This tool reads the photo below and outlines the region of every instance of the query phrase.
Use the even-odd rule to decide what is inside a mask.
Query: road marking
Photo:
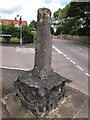
[[[85,76],[86,74],[89,78],[90,77],[89,73],[85,73]]]
[[[34,48],[24,48],[16,47],[16,52],[27,53],[31,53],[29,52],[33,53],[32,52],[34,53],[35,52]]]
[[[65,57],[69,60],[71,59],[69,57]]]
[[[54,46],[52,44],[52,46],[59,54],[63,54],[61,51]]]
[[[71,61],[69,57],[68,57],[62,52],[54,46],[52,45],[53,48],[60,54],[61,54],[66,57],[66,59],[70,60],[70,62],[74,63],[72,64],[76,64],[72,59]],[[82,71],[84,71],[83,68],[78,65],[76,65],[77,67],[78,68]],[[85,73],[89,78],[90,76],[88,73]]]
[[[32,50],[30,51],[35,52],[35,49],[33,48],[30,49]]]
[[[26,69],[14,67],[0,67],[2,69],[7,69],[14,70],[18,70],[29,71],[31,69]]]
[[[68,57],[64,54],[63,55],[64,57]]]
[[[79,65],[76,65],[79,69],[83,71],[83,67],[82,69]]]
[[[72,62],[73,64],[77,64],[72,60],[69,61]]]
[[[58,53],[51,53],[54,55],[58,55]]]

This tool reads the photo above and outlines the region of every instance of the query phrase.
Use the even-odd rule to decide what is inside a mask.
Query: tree
[[[7,34],[12,35],[12,37],[16,38],[14,37],[19,38],[20,38],[20,28],[15,26],[12,22],[12,24],[4,24],[3,22],[2,27],[2,34]],[[34,27],[32,32],[32,28],[28,25],[24,26],[22,26],[22,33],[23,43],[25,43],[29,42],[29,43],[33,42],[33,39],[35,35],[35,33],[34,29],[35,31]],[[6,38],[5,36],[5,40],[6,42],[10,42],[10,39],[8,39],[9,37]],[[7,40],[6,41],[6,39],[7,39]]]
[[[58,20],[58,21],[57,25],[55,25],[57,29],[56,31],[59,35],[59,32],[64,34],[79,35],[90,35],[90,31],[89,33],[90,29],[90,2],[70,2],[70,3],[66,5],[63,9],[58,9],[58,11],[55,11],[53,15],[54,22]],[[62,28],[62,30],[59,29]],[[53,25],[54,27],[54,24]]]
[[[78,34],[81,35],[90,35],[90,31],[89,33],[90,29],[90,2],[72,2],[71,1],[70,6],[67,13],[67,17],[69,17],[69,19],[74,21],[75,22],[75,26],[77,22]],[[78,26],[79,24],[79,28]]]
[[[64,33],[64,29],[67,29],[65,28],[64,28],[67,23],[67,12],[69,8],[69,4],[68,4],[62,9],[58,9],[58,11],[55,11],[53,15],[53,22],[54,24],[53,25],[56,29],[56,35],[60,35],[62,33]],[[59,33],[59,32],[60,32],[61,33]]]
[[[32,33],[31,34],[31,29],[29,25],[25,25],[27,26],[23,26],[22,29],[22,34],[23,42],[26,43],[32,43],[33,41],[33,37],[34,37]]]
[[[50,29],[51,30],[51,34],[54,35],[54,30],[52,26]]]
[[[36,21],[34,20],[33,19],[29,25],[32,29],[36,29]]]

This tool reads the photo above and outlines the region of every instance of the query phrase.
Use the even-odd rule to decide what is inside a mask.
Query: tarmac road
[[[52,55],[52,68],[61,75],[73,81],[69,84],[74,87],[87,94],[88,94],[88,80],[90,77],[90,75],[88,73],[88,49],[90,49],[86,46],[78,44],[77,43],[73,41],[63,40],[59,38],[60,39],[57,39],[53,38]],[[2,68],[12,69],[19,70],[26,70],[24,71],[31,70],[33,68],[34,64],[34,47],[33,47],[29,45],[22,45],[21,47],[17,45],[13,46],[9,45],[10,46],[7,45],[3,46],[2,47],[2,66],[0,66]]]
[[[63,76],[67,78],[72,80],[72,83],[69,84],[72,85],[72,86],[77,88],[87,94],[88,94],[88,81],[90,78],[90,74],[88,72],[88,63],[89,65],[88,56],[89,46],[82,45],[77,43],[74,41],[65,40],[59,39],[54,39],[53,42],[53,47],[59,54],[57,59],[57,57],[53,57],[53,60],[55,64],[52,65],[56,68],[54,69]]]

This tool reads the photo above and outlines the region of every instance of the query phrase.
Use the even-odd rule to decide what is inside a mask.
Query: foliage
[[[18,38],[14,37],[10,39],[10,43],[20,43],[20,40]]]
[[[50,29],[52,35],[54,35],[54,30],[52,26]]]
[[[36,21],[34,20],[33,19],[29,25],[32,30],[36,30]]]
[[[33,37],[31,33],[31,28],[28,26],[23,26],[22,30],[22,34],[23,42],[26,43],[32,43],[33,41]]]
[[[90,35],[89,30],[90,32],[90,2],[76,2],[78,3],[74,2],[71,2],[70,7],[68,11],[67,16],[68,17],[69,17],[71,21],[72,19],[74,23],[74,20],[76,24],[77,22],[77,28],[79,36],[80,35]],[[73,15],[72,13],[73,11]]]
[[[11,24],[6,25],[8,24],[3,24],[2,22],[2,34],[7,34],[12,35],[12,41],[11,38],[7,37],[4,38],[4,42],[10,42],[14,41],[15,42],[16,41],[16,44],[20,38],[20,27],[16,27],[13,23]],[[36,32],[35,34],[36,30],[34,27],[35,26],[27,25],[25,26],[23,26],[22,29],[22,35],[23,43],[28,43],[29,41],[29,43],[33,42],[33,37],[34,39]],[[32,23],[34,23],[33,21]],[[13,39],[14,37],[15,39]],[[15,40],[16,38],[17,40]]]
[[[54,12],[53,17],[54,23],[56,22],[54,21],[58,21],[57,24],[54,24],[53,25],[56,29],[56,35],[64,34],[79,35],[85,35],[90,36],[90,31],[89,33],[90,29],[90,2],[70,2],[70,3],[66,5],[63,9],[58,9],[58,10]]]

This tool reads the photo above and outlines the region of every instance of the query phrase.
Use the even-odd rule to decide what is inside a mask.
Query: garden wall
[[[81,36],[73,35],[75,36],[69,35],[63,35],[60,37],[62,37],[67,40],[72,40],[82,43],[90,45],[90,36]]]

